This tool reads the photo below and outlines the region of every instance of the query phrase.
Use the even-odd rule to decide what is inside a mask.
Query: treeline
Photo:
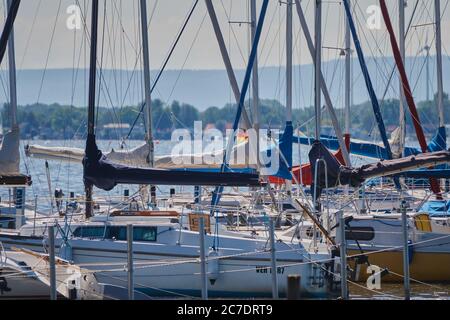
[[[50,105],[34,104],[35,105],[19,106],[18,111],[18,119],[21,129],[22,139],[75,139],[84,138],[86,130],[87,109],[83,108],[54,104]],[[172,131],[179,128],[192,128],[195,121],[202,121],[204,126],[212,124],[221,131],[225,131],[228,126],[233,123],[236,112],[236,105],[228,104],[223,107],[211,107],[201,112],[191,105],[174,101],[171,105],[166,105],[156,98],[152,103],[152,113],[155,139],[170,139]],[[102,139],[121,139],[129,136],[130,139],[142,139],[144,135],[144,119],[138,106],[128,106],[121,108],[97,108],[97,136]],[[366,102],[352,107],[351,116],[352,134],[357,137],[363,137],[378,131],[370,102]],[[261,100],[260,105],[260,123],[263,128],[281,128],[285,121],[285,107],[275,100]],[[419,103],[418,108],[423,125],[428,132],[434,132],[438,122],[438,114],[435,100]],[[399,101],[395,99],[383,101],[382,108],[383,117],[388,131],[392,131],[399,123]],[[314,129],[314,107],[306,107],[294,110],[293,115],[294,126],[303,125],[302,130],[306,133],[312,133]],[[5,104],[1,112],[3,128],[9,128],[9,105]],[[444,102],[446,123],[450,123],[450,102],[446,94]],[[326,111],[323,112],[323,127],[331,126],[331,122]],[[411,118],[407,112],[408,130],[413,131]],[[343,110],[337,110],[338,116],[343,124]]]

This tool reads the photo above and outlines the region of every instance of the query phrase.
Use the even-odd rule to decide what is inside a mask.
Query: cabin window
[[[91,227],[85,226],[85,227],[77,227],[73,233],[73,237],[84,238],[89,238],[112,239],[120,241],[127,241],[127,231],[126,227],[122,226],[111,226],[107,227],[105,233],[105,227]],[[133,241],[151,242],[155,242],[157,239],[157,227],[134,227],[133,232]]]
[[[136,241],[152,242],[156,241],[157,235],[157,227],[133,227],[133,240]],[[122,241],[127,241],[127,228],[124,226],[112,226],[107,228],[106,238],[111,239]]]
[[[346,239],[356,241],[356,240],[361,241],[369,241],[373,240],[375,236],[375,232],[373,228],[371,227],[347,227],[346,230]]]
[[[73,234],[74,237],[85,238],[103,238],[105,229],[104,227],[84,226],[76,228]]]
[[[126,241],[127,239],[127,232],[126,227],[114,226],[112,226],[107,228],[106,237],[108,239],[112,239],[122,241]]]

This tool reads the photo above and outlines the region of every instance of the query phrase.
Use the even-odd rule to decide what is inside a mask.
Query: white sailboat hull
[[[182,231],[181,244],[143,243],[134,243],[135,289],[151,296],[199,296],[201,292],[201,281],[199,257],[199,246],[194,243],[198,234]],[[217,252],[221,258],[211,257],[208,263],[208,268],[217,267],[209,270],[208,290],[211,297],[270,297],[272,293],[272,282],[270,252],[264,249],[267,241],[262,240],[226,237],[220,237],[220,248]],[[127,241],[72,239],[70,243],[72,247],[72,260],[74,264],[94,272],[98,282],[123,287],[127,287]],[[326,276],[326,264],[329,260],[329,254],[308,255],[301,245],[277,243],[277,277],[280,296],[286,295],[288,275],[301,275],[301,288],[303,296],[326,297],[330,292]],[[15,246],[22,247],[36,251],[43,250],[42,239],[16,236],[12,238],[0,234],[0,240],[6,248]],[[212,236],[208,235],[206,241],[212,243]],[[319,262],[311,264],[311,259]],[[171,233],[180,234],[176,230]]]

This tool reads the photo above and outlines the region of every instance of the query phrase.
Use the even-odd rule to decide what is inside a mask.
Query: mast
[[[144,78],[145,98],[145,103],[146,105],[144,114],[145,118],[146,134],[145,138],[149,148],[148,162],[150,167],[154,167],[154,144],[152,130],[151,98],[151,84],[150,71],[149,48],[148,30],[147,7],[146,0],[140,0],[141,14],[141,21],[142,43],[143,67]]]
[[[351,97],[351,90],[352,92],[351,83],[351,37],[349,25],[348,21],[346,19],[345,24],[345,54],[346,52],[345,61],[345,133],[343,134],[350,136],[350,119]]]
[[[419,114],[417,110],[410,85],[408,79],[403,61],[402,61],[400,52],[387,8],[385,0],[380,0],[380,4],[382,13],[390,38],[391,45],[398,70],[401,77],[403,89],[405,96],[406,101],[408,105],[416,133],[421,149],[423,153],[428,153],[428,147],[420,120]],[[431,190],[436,194],[438,198],[441,198],[440,191],[440,187],[436,179],[430,179]]]
[[[12,2],[10,6],[9,6],[7,18],[0,38],[0,62],[2,62],[7,49],[8,41],[11,32],[13,28],[14,23],[20,6],[20,0],[12,0]]]
[[[10,106],[9,111],[11,130],[6,132],[3,138],[3,142],[0,146],[0,175],[16,175],[20,176],[20,134],[17,122],[17,106],[16,83],[16,73],[14,49],[14,41],[13,28],[20,4],[20,0],[14,0],[6,2],[7,10],[7,16],[0,39],[0,64],[3,60],[7,49],[9,49],[9,73],[10,95]],[[28,184],[28,181],[23,181],[20,177],[20,183],[9,181],[12,180],[7,178],[5,179],[1,179],[5,185],[11,185]]]
[[[14,32],[14,28],[12,25],[11,30],[9,37],[8,46],[9,75],[10,93],[10,99],[11,121],[11,129],[18,127],[17,118],[17,100],[16,77],[16,70],[15,53]],[[12,5],[12,0],[7,0],[8,14],[11,9]]]
[[[250,84],[250,80],[253,68],[253,64],[256,57],[259,43],[265,18],[267,11],[269,0],[263,0],[263,2],[260,13],[255,34],[255,39],[253,43],[246,70],[238,105],[237,106],[237,111],[235,119],[233,126],[233,130],[229,138],[223,159],[223,162],[221,166],[221,172],[225,172],[227,170],[231,152],[235,142],[235,137],[241,117],[244,107],[245,98],[247,94],[248,88]],[[211,207],[212,207],[211,214],[213,214],[215,210],[215,206],[219,203],[223,187],[216,187],[216,188],[212,196]]]
[[[98,0],[92,0],[91,34],[90,62],[89,84],[88,117],[88,136],[95,136],[95,112],[96,90],[96,74],[97,52],[98,30],[98,17],[99,7]],[[92,217],[93,213],[93,197],[92,199],[93,188],[92,184],[85,184],[86,200],[86,210],[85,214],[86,218]]]
[[[385,147],[388,160],[392,158],[392,153],[390,145],[386,134],[385,125],[382,117],[380,108],[378,100],[374,90],[372,82],[367,66],[361,46],[353,19],[350,5],[348,0],[343,0],[343,2],[353,40],[360,64],[364,78],[369,94],[376,119],[384,146]]]
[[[405,96],[403,86],[403,82],[400,76],[399,83],[399,115],[400,137],[400,143],[397,157],[402,157],[406,136],[406,128],[405,105]],[[403,65],[405,62],[405,7],[406,5],[405,0],[399,0],[398,5],[399,3],[399,46],[401,58]]]
[[[335,111],[333,107],[332,101],[329,93],[325,79],[321,72],[321,86],[322,92],[324,96],[326,106],[328,111],[341,149],[345,164],[350,166],[350,160],[349,153],[346,147],[341,128]],[[314,64],[315,64],[315,47],[306,20],[305,16],[301,7],[300,0],[295,0],[295,4],[300,23],[307,43],[308,48]]]
[[[292,95],[293,61],[292,55],[293,53],[293,13],[292,9],[293,4],[293,0],[287,0],[286,7],[287,5],[286,20],[286,131],[288,126],[292,126]],[[292,179],[286,179],[286,189],[288,192],[289,197],[292,191]],[[290,160],[292,162],[292,156]],[[282,155],[283,157],[287,155]]]
[[[259,74],[258,57],[258,53],[256,55],[253,67],[252,78],[252,112],[253,128],[256,134],[256,154],[257,166],[259,167],[260,141],[259,142],[260,137],[259,133],[260,127],[260,121],[259,98]],[[250,0],[251,18],[251,43],[254,43],[256,33],[257,15],[256,0]]]
[[[426,93],[427,101],[430,101],[430,52],[431,48],[428,44],[428,35],[427,38],[427,44],[424,48],[424,49],[427,53],[426,58],[426,66],[427,80]]]
[[[286,122],[292,122],[292,81],[293,71],[292,73],[293,63],[292,54],[293,50],[293,46],[292,42],[293,40],[292,11],[292,7],[293,5],[292,0],[287,0],[287,6],[286,29],[286,113]]]
[[[145,139],[147,144],[149,148],[149,151],[147,160],[149,167],[154,168],[154,152],[153,129],[153,125],[151,109],[151,86],[150,67],[149,48],[148,29],[147,6],[146,0],[140,0],[141,16],[142,49],[143,63],[144,82],[145,96],[145,108],[144,113],[146,134]],[[151,194],[151,198],[150,200],[153,205],[156,205],[156,194],[154,186],[150,186]],[[143,190],[147,190],[145,186]]]
[[[430,101],[430,52],[431,48],[428,44],[428,34],[427,32],[426,40],[426,44],[423,50],[425,50],[426,54],[426,100],[427,102]]]
[[[441,19],[441,15],[440,0],[435,0],[435,12],[436,34],[436,48],[437,70],[437,85],[438,89],[437,96],[437,100],[439,115],[439,124],[440,128],[445,127],[444,106],[443,99],[443,90],[442,59],[442,42]]]
[[[322,5],[322,0],[316,0],[315,13],[315,68],[315,109],[316,117],[315,140],[320,141],[321,115],[321,57],[322,47],[321,43],[322,39],[321,33]]]

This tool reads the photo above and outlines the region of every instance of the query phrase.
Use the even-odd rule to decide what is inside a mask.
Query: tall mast
[[[325,79],[321,72],[321,86],[322,92],[324,96],[326,106],[332,122],[342,153],[346,165],[350,166],[350,156],[345,143],[340,125],[335,111],[333,105],[327,86]],[[314,64],[315,64],[315,59],[316,53],[315,46],[313,40],[309,31],[308,25],[299,0],[295,0],[295,4],[301,27],[305,36],[308,48]]]
[[[426,100],[427,102],[430,101],[430,52],[431,48],[428,43],[428,34],[427,32],[426,40],[426,44],[424,48],[423,49],[426,53]]]
[[[316,120],[315,137],[317,141],[320,141],[321,115],[321,56],[322,48],[321,41],[322,37],[321,34],[322,4],[322,0],[316,0],[315,13],[315,106]]]
[[[292,7],[293,5],[292,0],[287,0],[287,6],[286,29],[286,113],[286,122],[292,122],[292,79],[293,71],[292,73],[293,61],[292,56],[293,46],[292,42],[293,38],[292,31],[293,33],[292,20]]]
[[[435,0],[435,12],[436,34],[436,48],[437,70],[437,84],[438,88],[437,96],[437,100],[439,115],[439,127],[445,127],[444,109],[443,96],[443,90],[442,61],[442,44],[441,21],[441,15],[440,0]]]
[[[253,70],[253,64],[257,55],[258,47],[265,18],[267,11],[269,0],[263,0],[263,2],[259,16],[256,29],[255,35],[255,39],[253,43],[247,66],[240,96],[239,102],[237,106],[237,111],[235,119],[233,126],[233,130],[229,138],[223,159],[223,162],[221,166],[221,172],[225,172],[227,168],[229,162],[230,156],[235,140],[235,136],[241,117],[242,113],[244,109],[244,104],[250,82],[252,70]],[[212,196],[211,206],[212,208],[211,213],[214,213],[215,206],[219,203],[223,187],[216,187],[216,188]]]
[[[352,92],[351,83],[351,37],[349,25],[348,20],[345,20],[345,78],[345,134],[348,135],[350,134],[350,119],[351,97],[351,90]]]
[[[144,82],[145,96],[145,104],[146,106],[144,112],[146,130],[146,134],[145,139],[147,143],[149,148],[149,152],[147,160],[149,167],[154,167],[154,154],[153,127],[151,108],[151,87],[150,66],[149,49],[148,28],[147,7],[146,0],[140,0],[141,16],[142,49],[143,63]],[[156,194],[154,191],[155,187],[151,186],[151,203],[156,206]]]
[[[292,92],[293,62],[293,57],[292,59],[293,51],[293,0],[287,0],[286,7],[287,5],[286,18],[286,131],[288,126],[292,125]],[[292,179],[286,179],[286,189],[288,192],[289,197],[292,190]],[[292,159],[290,159],[291,163],[286,165],[292,165]]]
[[[146,106],[144,114],[145,116],[146,136],[145,138],[149,148],[148,162],[150,167],[154,167],[154,145],[152,131],[152,125],[151,102],[151,84],[150,71],[149,48],[148,30],[147,7],[146,0],[140,0],[141,14],[142,45],[143,65],[144,80],[145,96],[145,102]]]
[[[98,30],[98,16],[99,8],[98,0],[92,0],[91,34],[90,62],[89,84],[88,111],[88,136],[95,136],[95,112],[96,90],[96,76],[97,54]],[[93,197],[92,199],[93,185],[85,185],[86,197],[86,218],[92,217],[93,213]]]
[[[418,112],[416,106],[403,61],[402,62],[400,51],[391,21],[385,0],[380,0],[381,11],[390,37],[390,41],[398,71],[402,80],[403,90],[405,97],[416,133],[419,144],[423,153],[428,153],[428,148]],[[441,199],[440,191],[440,187],[436,179],[430,177],[430,185],[433,192]]]
[[[260,122],[259,99],[259,77],[258,54],[256,54],[252,74],[252,110],[253,128],[256,132],[257,142],[256,141],[257,160],[258,165],[259,163],[259,155],[260,149],[259,136]],[[255,39],[257,20],[257,15],[256,0],[250,0],[251,22],[251,43],[253,43]]]
[[[399,152],[398,156],[400,157],[402,156],[405,143],[406,135],[406,128],[405,105],[405,96],[403,88],[403,82],[400,76],[399,81],[399,115],[400,137],[400,141]],[[399,3],[399,46],[401,57],[403,64],[405,64],[405,7],[406,5],[405,0],[399,0],[398,5]]]
[[[9,37],[8,46],[9,75],[10,93],[10,99],[11,121],[11,128],[15,128],[17,125],[17,100],[16,77],[16,70],[15,55],[14,32],[14,27],[12,27]],[[8,12],[11,8],[12,0],[7,0]]]

